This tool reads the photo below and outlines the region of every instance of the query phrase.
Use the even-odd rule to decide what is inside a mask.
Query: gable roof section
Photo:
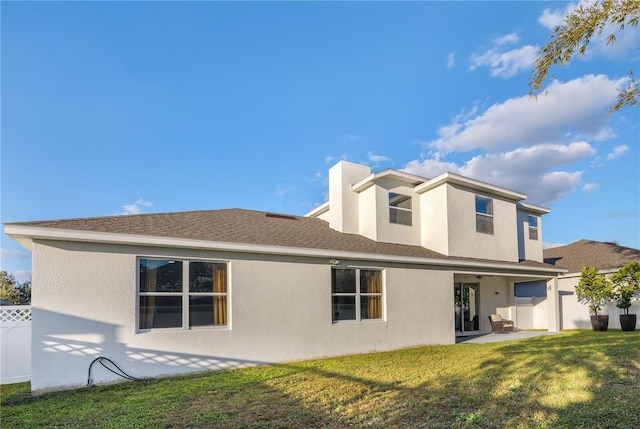
[[[323,256],[352,257],[356,259],[368,255],[365,259],[411,263],[430,263],[471,267],[487,266],[506,269],[510,267],[517,271],[532,270],[538,272],[559,272],[556,267],[532,261],[511,262],[449,257],[429,249],[417,246],[377,242],[356,234],[347,234],[331,229],[326,221],[315,218],[285,215],[240,209],[216,210],[147,214],[9,223],[5,224],[5,233],[22,242],[36,239],[105,242],[124,244],[147,244],[168,246],[175,245],[234,251],[255,251],[260,253],[295,254],[310,256]]]
[[[544,262],[550,264],[567,269],[569,273],[574,273],[581,272],[582,266],[587,266],[596,267],[601,270],[612,269],[616,269],[628,263],[640,262],[640,250],[618,245],[614,243],[594,241],[584,239],[565,246],[562,246],[543,250]]]

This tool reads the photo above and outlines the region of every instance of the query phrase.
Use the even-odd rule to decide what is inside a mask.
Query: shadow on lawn
[[[233,391],[224,390],[224,397],[216,396],[216,388],[212,386],[211,395],[199,397],[197,403],[170,421],[179,426],[188,422],[191,427],[376,427],[384,428],[405,427],[492,427],[509,428],[550,427],[619,428],[640,427],[640,413],[636,410],[640,399],[640,334],[575,332],[562,336],[546,337],[494,345],[471,345],[458,354],[458,349],[432,347],[392,352],[398,354],[398,367],[404,368],[413,361],[417,370],[407,376],[404,370],[394,373],[394,367],[382,354],[372,354],[366,370],[360,370],[361,357],[339,361],[339,367],[332,367],[333,360],[274,366],[281,374]],[[441,359],[446,350],[453,354],[451,369],[429,375],[428,366],[432,358]],[[382,367],[375,367],[375,356],[383,356],[379,361],[386,362]],[[468,362],[458,360],[462,356],[468,356]],[[420,372],[421,366],[426,370],[423,376]],[[189,421],[189,414],[197,416]]]
[[[640,403],[640,334],[634,334],[577,332],[565,336],[542,338],[503,344],[489,348],[492,352],[462,364],[468,370],[437,375],[415,386],[400,380],[384,383],[373,382],[367,379],[329,370],[312,369],[317,376],[336,378],[339,392],[350,391],[336,407],[336,400],[329,403],[337,409],[342,424],[381,427],[463,427],[467,426],[498,427],[539,427],[549,425],[555,427],[640,427],[640,415],[636,405]],[[430,349],[421,349],[428,354]]]
[[[576,331],[565,335],[544,337],[506,343],[422,348],[241,370],[224,371],[148,382],[139,389],[135,385],[98,388],[86,401],[100,403],[90,413],[100,412],[116,427],[127,426],[121,416],[132,413],[132,406],[141,415],[155,414],[157,418],[138,421],[136,427],[152,427],[160,421],[167,427],[237,428],[242,427],[286,428],[399,427],[488,427],[511,428],[549,427],[618,428],[640,427],[640,416],[637,406],[640,402],[640,332],[633,333]],[[77,416],[57,424],[91,426],[91,420],[82,421]],[[33,401],[29,406],[56,399],[55,395],[45,395]]]

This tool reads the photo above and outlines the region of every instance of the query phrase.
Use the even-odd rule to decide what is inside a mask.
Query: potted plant
[[[575,288],[577,297],[579,302],[587,305],[591,314],[591,323],[593,331],[607,331],[609,316],[597,314],[612,298],[612,285],[603,274],[599,274],[597,267],[585,267],[582,268],[581,276],[578,283]]]
[[[616,303],[617,307],[624,310],[624,314],[620,314],[620,323],[623,331],[635,331],[637,314],[629,314],[629,309],[632,304],[632,300],[640,295],[640,264],[636,263],[630,263],[620,268],[616,273],[611,275],[611,279],[613,286],[613,299]]]

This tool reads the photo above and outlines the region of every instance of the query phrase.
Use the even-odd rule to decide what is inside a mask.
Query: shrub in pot
[[[612,274],[610,278],[613,286],[612,295],[617,307],[624,310],[624,314],[619,315],[622,331],[635,331],[637,317],[636,314],[629,314],[629,308],[631,307],[633,299],[637,299],[640,294],[640,264],[636,263],[629,263],[619,269],[616,273]]]
[[[606,278],[604,274],[599,274],[599,270],[595,267],[588,267],[584,266],[578,284],[575,288],[577,297],[579,302],[587,305],[590,313],[592,314],[591,319],[592,329],[595,331],[606,331],[608,328],[608,315],[602,315],[597,313],[612,299],[612,284]]]

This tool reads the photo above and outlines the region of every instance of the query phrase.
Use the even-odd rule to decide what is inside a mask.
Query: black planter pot
[[[607,331],[608,327],[609,320],[609,316],[607,315],[601,315],[595,316],[591,316],[591,321],[592,329],[595,331]]]
[[[620,324],[623,332],[624,331],[635,331],[637,317],[636,314],[629,314],[625,315],[620,315]]]

